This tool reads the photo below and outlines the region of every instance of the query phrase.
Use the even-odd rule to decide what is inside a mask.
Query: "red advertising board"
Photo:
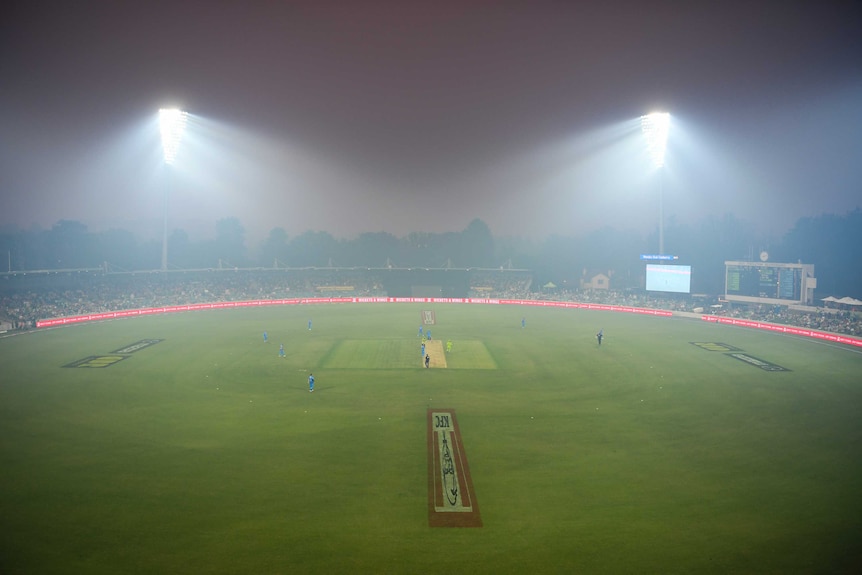
[[[221,302],[139,309],[38,320],[36,328],[49,327],[145,315],[214,309],[261,306],[344,303],[454,303],[551,307],[567,309],[583,309],[629,313],[667,317],[673,317],[673,311],[604,304],[535,300],[470,298],[420,298],[388,297],[342,297],[338,298],[299,298],[268,300],[256,300],[237,302]],[[862,339],[849,336],[784,325],[742,319],[708,315],[702,315],[701,320],[709,322],[720,323],[789,334],[862,347]]]

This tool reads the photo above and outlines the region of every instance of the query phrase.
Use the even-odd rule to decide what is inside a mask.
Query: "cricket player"
[[[425,355],[425,350],[426,346],[424,342],[421,345],[421,356],[424,357]]]
[[[310,318],[308,321],[307,327],[310,332],[312,329],[312,321]]]
[[[452,340],[448,340],[446,345],[446,349],[447,353],[451,353],[453,344]]]
[[[279,355],[281,358],[285,358],[286,356],[284,347],[283,342],[281,345],[280,343]]]
[[[264,343],[267,343],[268,341],[268,335],[266,331],[264,331],[263,334],[263,339]]]
[[[310,393],[314,391],[314,386],[315,380],[314,376],[310,372],[308,379],[309,389]]]
[[[419,330],[418,328],[418,333],[417,337],[422,337],[423,335],[423,328],[420,324]]]
[[[521,323],[522,329],[526,327],[525,326],[526,322],[524,317],[522,317]]]
[[[430,362],[430,355],[425,354],[425,368],[429,368]]]
[[[597,341],[599,346],[601,346],[603,337],[603,327],[596,335]]]

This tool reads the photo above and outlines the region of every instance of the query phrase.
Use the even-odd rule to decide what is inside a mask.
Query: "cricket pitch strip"
[[[453,409],[429,408],[427,412],[428,438],[428,501],[429,527],[482,527],[482,521],[458,424]]]
[[[425,352],[429,357],[429,368],[447,368],[447,363],[443,347],[443,343],[442,340],[429,340],[425,342]]]

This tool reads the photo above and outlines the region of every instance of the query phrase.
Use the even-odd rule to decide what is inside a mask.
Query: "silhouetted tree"
[[[580,251],[582,242],[571,236],[564,236],[553,234],[545,239],[539,246],[539,252],[534,268],[535,278],[540,286],[550,281],[561,284],[565,280],[568,285],[571,281],[576,284],[581,275],[584,264]]]
[[[581,266],[589,270],[596,270],[611,274],[611,287],[614,289],[643,288],[644,263],[640,261],[640,254],[644,253],[646,244],[640,235],[630,231],[618,231],[608,226],[587,234],[582,241],[583,245],[580,250],[582,255]]]
[[[264,267],[275,266],[277,260],[279,266],[283,267],[287,264],[289,252],[289,238],[287,233],[282,227],[277,227],[272,229],[261,247],[260,265]]]
[[[538,285],[551,281],[560,285],[576,285],[584,269],[614,271],[612,287],[643,287],[644,262],[639,261],[639,253],[655,251],[646,246],[658,244],[655,232],[643,240],[638,234],[605,228],[580,236],[551,236],[539,242],[509,238],[495,239],[484,221],[475,218],[462,232],[431,233],[415,231],[400,239],[386,232],[363,233],[351,240],[337,240],[327,232],[308,231],[290,240],[283,228],[274,228],[261,247],[261,265],[271,266],[277,257],[281,265],[298,267],[351,266],[382,267],[389,257],[397,267],[496,267],[509,265],[534,270]],[[161,256],[161,240],[149,240],[139,243],[129,231],[115,229],[92,234],[82,222],[61,219],[49,230],[14,231],[0,235],[0,247],[6,268],[11,254],[13,271],[68,268],[99,267],[107,260],[115,270],[158,270]],[[843,215],[828,214],[800,219],[784,238],[770,249],[771,261],[812,263],[818,280],[818,295],[862,296],[862,210],[858,209]],[[692,292],[724,293],[724,261],[753,258],[768,241],[757,236],[754,225],[727,214],[721,217],[711,216],[689,225],[670,218],[665,229],[666,251],[680,257],[680,263],[693,265]],[[192,241],[183,230],[174,230],[169,239],[169,263],[172,269],[217,267],[220,258],[224,265],[243,267],[247,265],[244,230],[237,217],[217,221],[215,240]]]
[[[460,253],[455,257],[462,267],[499,267],[494,260],[494,240],[488,225],[480,219],[476,218],[470,222],[461,235]]]
[[[681,263],[691,264],[692,268],[691,288],[693,293],[704,293],[719,294],[724,292],[725,268],[724,261],[743,259],[748,247],[759,242],[752,224],[741,221],[728,212],[721,217],[709,216],[700,221],[696,229],[689,228],[679,239]]]
[[[216,221],[216,231],[215,246],[217,258],[221,261],[222,266],[238,267],[242,267],[246,265],[246,248],[244,242],[244,237],[245,231],[239,220],[233,216]]]
[[[329,232],[315,231],[307,231],[293,238],[290,244],[289,261],[290,267],[326,267],[331,259],[338,259],[338,242]]]
[[[181,229],[174,229],[168,239],[168,249],[169,269],[196,269],[202,267],[200,255],[200,244],[193,244],[185,231]]]
[[[134,234],[127,230],[113,228],[101,233],[97,237],[99,256],[101,260],[109,264],[109,270],[134,271],[140,268],[139,246]]]
[[[47,234],[48,239],[47,246],[55,262],[55,267],[72,269],[90,267],[98,267],[102,263],[94,248],[95,244],[94,238],[87,231],[87,226],[80,222],[71,220],[59,220]]]
[[[387,232],[361,233],[357,238],[347,243],[344,256],[351,266],[382,267],[387,258],[397,258],[401,250],[400,241],[393,235]]]
[[[511,267],[517,269],[532,269],[535,265],[536,256],[538,249],[534,242],[526,238],[509,236],[495,239],[495,260],[505,267]]]
[[[19,235],[12,233],[4,233],[0,235],[0,256],[2,256],[2,265],[0,265],[0,270],[5,271],[17,270],[20,265],[21,253],[20,254],[21,243]]]
[[[815,275],[818,280],[817,295],[833,295],[840,297],[851,295],[862,298],[862,210],[857,209],[844,215],[826,214],[816,217],[801,218],[784,237],[776,251],[784,261],[815,264]]]

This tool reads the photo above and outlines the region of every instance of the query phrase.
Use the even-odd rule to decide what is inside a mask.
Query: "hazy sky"
[[[281,226],[292,236],[312,228],[349,238],[361,232],[459,231],[478,216],[498,235],[578,234],[605,226],[649,232],[657,227],[660,194],[666,217],[689,221],[730,212],[780,237],[800,216],[848,212],[862,204],[862,12],[859,1],[583,2],[363,1],[44,2],[28,0],[4,9],[0,31],[0,228],[49,226],[61,219],[81,220],[94,231],[117,226],[156,238],[161,234],[164,190],[170,190],[170,223],[197,237],[213,236],[216,219],[238,216],[252,242]],[[636,117],[658,108],[673,114],[667,164],[663,178],[649,168]],[[157,109],[178,104],[194,116],[171,174],[161,164]]]

